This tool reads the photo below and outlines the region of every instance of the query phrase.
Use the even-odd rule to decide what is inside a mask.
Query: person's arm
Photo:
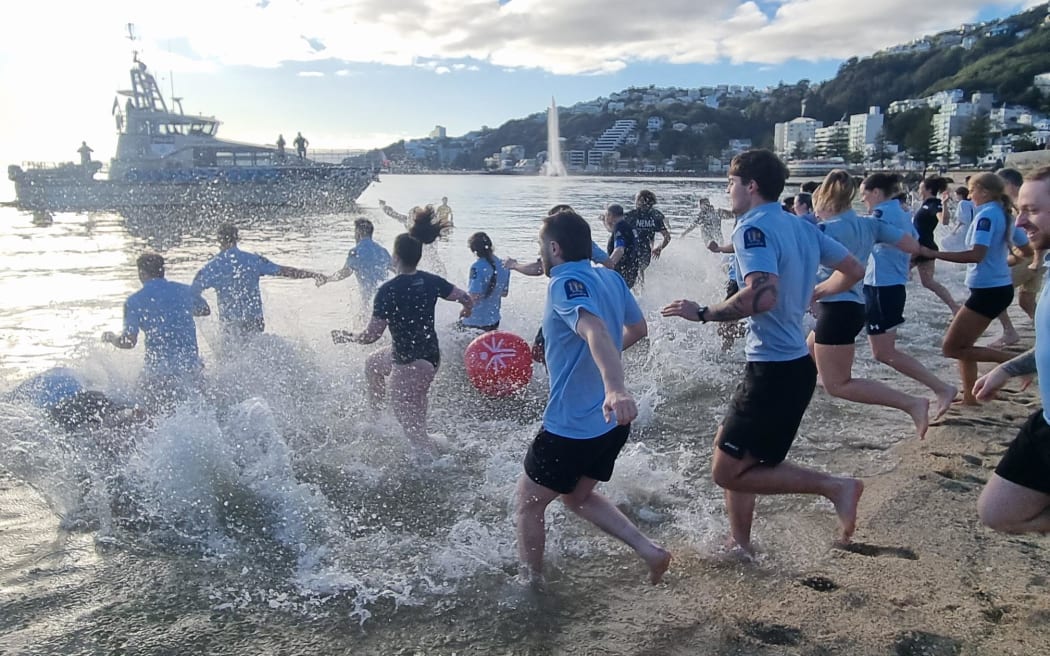
[[[865,276],[865,268],[853,255],[848,255],[837,264],[833,265],[835,272],[826,280],[815,286],[813,297],[814,301],[849,290]],[[912,239],[910,236],[906,235],[907,238]]]
[[[275,276],[294,279],[306,279],[311,278],[315,280],[319,286],[327,282],[327,277],[323,274],[297,268],[285,266],[279,266]]]
[[[509,258],[503,261],[504,267],[527,276],[538,276],[543,274],[542,261],[537,260],[523,265],[513,258]]]
[[[200,317],[208,316],[212,313],[210,307],[206,300],[198,293],[194,297],[193,316]]]
[[[941,224],[946,226],[949,224],[951,216],[951,212],[947,196],[947,192],[941,196],[941,202],[942,208],[940,213],[938,213],[938,218]]]
[[[655,258],[659,258],[662,252],[669,244],[671,240],[671,232],[665,227],[659,232],[662,236],[662,242],[660,246],[652,248],[652,256]]]
[[[608,421],[614,414],[618,425],[627,425],[637,417],[637,407],[633,398],[626,389],[620,353],[617,349],[603,321],[597,316],[581,308],[576,325],[576,332],[587,344],[592,357],[600,372],[605,390],[605,398],[602,408],[604,417]]]
[[[729,243],[722,245],[713,240],[707,246],[708,250],[714,253],[727,254],[731,254],[735,252],[733,244]]]
[[[400,221],[405,225],[408,226],[410,222],[409,218],[407,215],[399,213],[388,205],[383,200],[379,200],[380,207],[385,214]]]
[[[626,350],[648,335],[648,327],[647,323],[644,319],[630,324],[626,324],[623,329],[623,343],[622,350]]]
[[[973,389],[974,396],[980,401],[986,401],[992,399],[1008,380],[1014,377],[1035,375],[1037,371],[1035,350],[1034,348],[1006,362],[999,365],[977,380]]]
[[[342,280],[348,277],[352,274],[352,270],[348,267],[344,266],[344,267],[330,275],[326,277],[326,282],[337,282]]]
[[[764,272],[752,272],[745,277],[744,286],[733,296],[721,303],[707,308],[702,318],[700,314],[700,305],[696,302],[684,299],[676,300],[661,309],[661,315],[665,317],[677,316],[692,321],[717,322],[732,322],[769,311],[776,306],[779,289],[779,276]]]
[[[370,322],[364,331],[356,333],[345,330],[332,330],[331,335],[334,343],[339,344],[349,343],[370,344],[378,340],[386,330],[388,323],[385,319],[373,316]]]
[[[137,309],[130,302],[125,302],[124,309],[123,330],[120,336],[111,331],[106,331],[101,335],[101,339],[104,343],[108,343],[120,349],[131,349],[136,346],[140,323]]]
[[[460,318],[466,318],[470,316],[473,310],[474,302],[470,294],[463,290],[457,287],[453,287],[450,293],[443,297],[447,300],[455,302],[459,302],[462,306],[460,313]]]
[[[987,253],[988,247],[983,245],[975,244],[970,250],[954,252],[950,251],[937,251],[924,247],[921,248],[920,254],[924,257],[962,264],[977,263],[983,261]]]

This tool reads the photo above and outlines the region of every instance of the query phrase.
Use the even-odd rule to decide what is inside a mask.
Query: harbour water
[[[316,288],[312,281],[264,279],[267,334],[241,350],[223,348],[214,316],[198,322],[208,393],[169,416],[121,435],[64,435],[29,407],[0,401],[0,653],[415,653],[541,653],[552,632],[585,632],[593,594],[642,583],[643,569],[627,549],[555,505],[548,514],[551,591],[539,604],[515,584],[512,492],[527,444],[538,427],[547,386],[542,367],[522,397],[496,403],[478,396],[466,381],[460,354],[469,339],[452,330],[458,305],[439,303],[438,321],[443,363],[431,395],[430,431],[448,443],[446,454],[434,462],[419,462],[391,416],[372,420],[365,411],[362,363],[374,347],[332,345],[329,330],[363,325],[353,279]],[[659,318],[659,307],[678,297],[714,302],[723,296],[724,273],[697,233],[675,240],[650,270],[639,299],[650,325],[650,338],[625,354],[628,384],[639,400],[640,416],[606,493],[649,533],[678,553],[715,559],[726,528],[719,490],[709,481],[710,440],[744,364],[740,348],[724,354],[714,327]],[[31,216],[2,208],[0,219],[0,330],[4,342],[0,392],[55,364],[73,367],[95,388],[130,399],[141,363],[141,349],[119,352],[97,341],[103,330],[119,330],[123,300],[139,286],[133,260],[146,248],[165,254],[170,279],[186,282],[216,249],[213,224],[157,216],[57,215],[50,225],[35,225]],[[538,220],[554,203],[569,202],[591,220],[598,243],[606,241],[597,213],[610,201],[629,205],[638,188],[653,189],[676,237],[685,228],[700,195],[725,208],[724,182],[671,179],[485,176],[386,176],[361,197],[362,212],[376,223],[376,239],[389,247],[402,227],[378,210],[379,198],[401,211],[448,196],[457,229],[426,261],[463,287],[472,258],[465,241],[477,229],[490,233],[499,257],[535,258]],[[911,423],[902,413],[835,402],[818,390],[792,453],[796,460],[832,471],[869,476],[896,466],[887,448],[912,434]],[[352,215],[229,217],[242,225],[242,246],[283,264],[330,273],[340,268],[353,240]],[[759,565],[772,571],[806,562],[825,547],[833,523],[827,503],[787,496],[762,503],[756,528],[759,542],[777,546]],[[954,380],[954,370],[936,351],[950,314],[914,281],[900,344],[934,370]],[[539,323],[545,280],[514,275],[501,326],[529,339]],[[921,394],[916,384],[873,362],[862,345],[855,372]],[[962,268],[938,264],[938,276],[961,299]],[[798,516],[826,517],[827,534],[796,531]]]

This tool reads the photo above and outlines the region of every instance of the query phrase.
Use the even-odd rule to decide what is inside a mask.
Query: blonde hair
[[[851,207],[857,192],[857,187],[853,178],[847,171],[840,169],[834,169],[826,175],[822,183],[813,194],[814,209],[823,217],[824,215],[833,216],[843,213]]]
[[[1004,179],[994,173],[984,172],[970,178],[968,182],[970,194],[972,200],[974,187],[979,187],[990,195],[992,200],[1000,204],[1006,218],[1006,229],[1004,237],[1007,243],[1011,243],[1014,226],[1014,220],[1017,210],[1013,200],[1006,191]]]

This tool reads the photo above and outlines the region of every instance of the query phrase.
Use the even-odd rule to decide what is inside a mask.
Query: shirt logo
[[[581,282],[576,280],[570,279],[565,282],[564,286],[567,299],[572,299],[584,297],[589,297],[589,293],[585,285]]]
[[[990,218],[985,217],[978,220],[976,227],[976,231],[983,231],[988,232],[991,228],[991,222]]]
[[[875,209],[873,212],[873,216],[876,218],[881,218],[883,215],[883,211],[880,209]]]
[[[758,228],[747,228],[743,235],[744,245],[745,249],[760,247],[766,247],[766,239],[764,233]]]

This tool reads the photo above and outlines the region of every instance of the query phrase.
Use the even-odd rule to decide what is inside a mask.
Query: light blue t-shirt
[[[592,244],[591,261],[603,265],[609,261],[610,257],[606,250],[600,247],[597,243],[592,240]]]
[[[589,439],[601,436],[616,427],[615,419],[606,423],[602,411],[605,395],[604,384],[586,341],[575,332],[580,311],[584,310],[600,318],[606,327],[617,350],[622,349],[624,327],[643,320],[643,314],[622,276],[612,269],[593,267],[588,261],[567,262],[551,269],[542,327],[545,340],[545,354],[550,380],[549,398],[543,417],[543,428],[553,434],[572,439]]]
[[[74,396],[84,390],[83,386],[73,370],[65,367],[56,367],[42,372],[23,382],[10,393],[9,398],[29,403],[37,407],[47,410],[54,409],[63,401]]]
[[[818,225],[818,219],[812,211],[803,215],[797,215],[798,217],[813,225]]]
[[[979,205],[966,237],[966,245],[970,248],[978,244],[987,247],[986,255],[981,262],[967,264],[966,284],[970,289],[992,288],[1012,285],[1011,271],[1007,260],[1009,253],[1009,244],[1005,237],[1007,226],[1006,217],[999,203],[993,201]],[[1011,240],[1015,236],[1011,231]]]
[[[207,309],[207,304],[196,290],[187,285],[160,278],[144,281],[142,288],[127,299],[124,309],[124,336],[136,337],[140,330],[145,333],[145,369],[148,374],[175,375],[198,371],[202,365],[199,357],[194,314]]]
[[[468,326],[481,327],[493,326],[499,323],[501,319],[501,305],[502,299],[508,292],[510,280],[510,271],[503,266],[499,259],[494,257],[495,268],[483,258],[477,259],[470,267],[468,293],[483,296],[474,305],[471,315],[463,320],[463,324]],[[495,284],[490,294],[485,296],[493,273],[496,279]]]
[[[741,217],[732,237],[738,268],[738,280],[742,288],[748,275],[759,272],[774,274],[780,279],[776,306],[770,311],[749,317],[745,352],[748,361],[788,361],[806,356],[808,352],[802,318],[812,299],[819,264],[834,266],[849,255],[848,250],[812,225],[786,213],[776,201],[752,209]]]
[[[391,257],[388,250],[370,238],[364,238],[355,245],[349,252],[344,266],[354,273],[356,279],[364,294],[371,299],[378,287],[387,277],[390,271]]]
[[[910,255],[889,243],[879,243],[874,246],[868,260],[864,281],[865,285],[881,287],[907,284],[910,266]],[[917,239],[918,233],[913,226],[912,218],[896,199],[890,199],[879,204],[873,209],[872,218],[879,219]]]
[[[244,252],[235,246],[222,251],[210,260],[196,275],[192,286],[199,292],[205,289],[214,288],[216,292],[219,318],[224,321],[243,321],[263,318],[263,312],[259,280],[261,276],[276,275],[281,267],[266,258],[252,253]]]
[[[975,214],[975,207],[972,200],[967,199],[959,200],[957,211],[957,222],[964,226],[968,227],[972,221]]]
[[[1050,285],[1044,284],[1035,310],[1035,343],[1037,374],[1044,419],[1050,423],[1050,417],[1047,413],[1050,409]]]
[[[876,244],[895,244],[903,238],[904,232],[880,219],[859,216],[851,209],[841,214],[823,221],[818,227],[828,236],[844,246],[859,262],[866,262]],[[850,290],[823,298],[820,302],[831,302],[848,301],[862,304],[865,302],[862,289],[864,282],[859,280]],[[833,274],[834,269],[821,265],[818,275],[818,281],[823,282]]]

